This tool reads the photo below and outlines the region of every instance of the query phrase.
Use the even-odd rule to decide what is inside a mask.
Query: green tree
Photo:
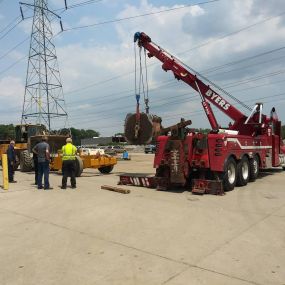
[[[198,132],[205,134],[209,133],[211,130],[206,128],[207,129],[201,128],[197,129]]]
[[[120,132],[119,133],[115,133],[114,137],[115,136],[123,136],[124,138],[125,134]]]
[[[7,140],[14,139],[15,137],[15,128],[13,124],[6,125],[2,124],[0,126],[0,139],[3,140]]]
[[[71,128],[71,132],[73,140],[73,143],[76,145],[80,145],[81,143],[81,139],[88,138],[98,137],[100,134],[99,132],[94,130],[88,129],[87,130],[81,129]]]

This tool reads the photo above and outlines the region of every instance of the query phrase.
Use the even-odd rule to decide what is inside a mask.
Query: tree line
[[[76,145],[80,145],[81,143],[81,139],[88,138],[97,137],[101,134],[99,132],[91,129],[86,129],[88,130],[82,129],[70,128],[70,131],[66,129],[58,131],[54,131],[51,133],[58,133],[67,134],[71,132],[71,135],[73,139],[73,143]],[[0,140],[8,140],[15,139],[15,127],[13,124],[3,125],[5,124],[0,124]]]
[[[82,129],[70,128],[70,129],[74,144],[79,145],[81,144],[81,139],[88,138],[99,137],[100,135],[101,134],[97,131],[90,129],[86,129],[88,130]],[[3,125],[5,124],[0,124],[0,140],[7,140],[14,139],[15,137],[15,127],[13,124]],[[283,125],[282,128],[282,139],[285,139],[285,125]],[[199,129],[199,131],[204,133],[209,131],[211,130],[205,129]]]

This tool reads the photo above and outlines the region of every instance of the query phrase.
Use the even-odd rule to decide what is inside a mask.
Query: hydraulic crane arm
[[[186,69],[180,61],[151,41],[151,38],[143,32],[137,32],[134,36],[134,42],[138,42],[138,45],[145,48],[149,53],[148,54],[149,58],[154,56],[162,62],[162,68],[166,71],[170,70],[174,73],[175,79],[182,80],[189,85],[195,90],[199,93],[201,98],[203,107],[213,130],[218,130],[219,126],[217,122],[211,107],[207,101],[211,102],[214,105],[233,120],[237,122],[247,117],[237,109],[218,94],[208,85],[202,82],[197,76]]]

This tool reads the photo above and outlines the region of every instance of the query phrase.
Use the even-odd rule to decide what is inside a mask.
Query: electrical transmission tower
[[[34,5],[20,2],[20,7],[23,20],[24,16],[22,9],[22,5],[33,8],[33,20],[31,37],[30,42],[29,55],[26,79],[24,100],[22,112],[22,123],[44,124],[49,130],[57,128],[64,128],[67,122],[67,113],[65,110],[65,104],[62,87],[60,74],[57,59],[55,46],[53,42],[53,35],[51,25],[51,21],[56,18],[60,19],[60,17],[52,11],[48,9],[48,0],[34,0]],[[60,20],[61,30],[63,28]]]

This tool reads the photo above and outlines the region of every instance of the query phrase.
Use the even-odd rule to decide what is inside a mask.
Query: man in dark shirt
[[[38,183],[38,157],[36,153],[34,151],[33,153],[33,160],[35,175],[35,183],[33,184],[37,185]],[[37,143],[39,143],[38,141]]]
[[[32,151],[37,155],[38,159],[38,182],[37,180],[38,189],[42,189],[43,188],[42,183],[42,179],[44,175],[44,189],[47,190],[53,189],[54,188],[50,187],[49,180],[49,172],[50,152],[50,147],[48,143],[47,142],[47,137],[42,137],[42,141],[35,146]]]
[[[14,147],[15,143],[12,139],[9,145],[7,150],[8,166],[8,178],[10,183],[16,183],[16,181],[14,179],[14,166],[16,162],[16,157]]]

